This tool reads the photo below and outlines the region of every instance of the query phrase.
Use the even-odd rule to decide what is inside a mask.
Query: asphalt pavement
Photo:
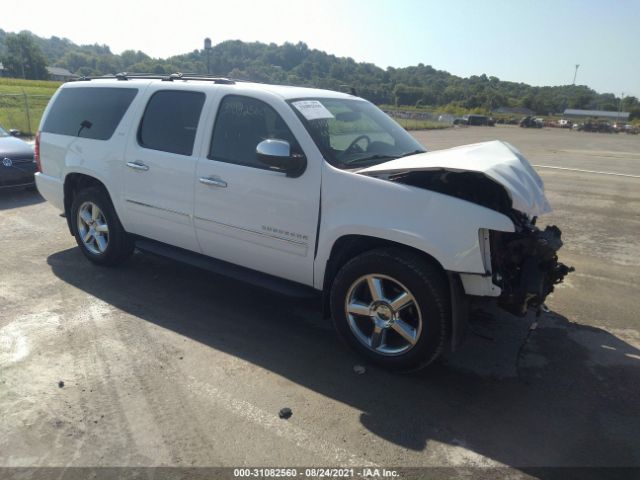
[[[472,127],[414,133],[431,150],[498,138],[517,146],[536,167],[544,181],[554,212],[539,219],[539,224],[556,223],[563,231],[562,261],[577,268],[549,299],[549,312],[536,319],[532,314],[522,319],[492,309],[473,318],[471,335],[461,350],[428,369],[412,374],[394,374],[366,365],[363,375],[353,371],[362,361],[341,344],[313,301],[293,300],[164,259],[138,253],[121,268],[100,268],[89,264],[79,252],[59,213],[32,191],[0,193],[0,467],[97,467],[325,466],[444,467],[443,476],[489,473],[493,476],[550,478],[557,473],[535,467],[640,467],[640,322],[638,318],[640,271],[640,136],[596,134],[549,129],[527,130],[514,127]],[[291,419],[278,418],[283,406],[292,409]]]

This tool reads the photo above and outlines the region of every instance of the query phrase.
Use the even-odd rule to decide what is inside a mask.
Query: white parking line
[[[620,176],[625,177],[636,178],[640,178],[640,175],[623,174],[614,172],[607,172],[597,171],[578,169],[563,167],[543,165],[533,165],[534,167],[539,168],[545,168],[563,170],[580,172],[584,173],[588,173],[604,175]]]

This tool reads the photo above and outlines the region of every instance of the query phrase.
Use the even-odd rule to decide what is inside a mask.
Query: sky
[[[165,57],[202,48],[204,37],[210,37],[214,44],[233,39],[279,44],[302,41],[313,48],[386,67],[402,67],[422,63],[464,77],[483,74],[534,85],[563,85],[572,83],[576,64],[580,64],[576,83],[586,85],[600,92],[640,96],[640,0],[438,0],[270,0],[266,1],[220,0],[111,0],[104,2],[69,0],[29,0],[29,8],[2,8],[0,16],[0,28],[7,31],[29,30],[38,35],[66,37],[78,44],[96,43],[109,45],[115,54],[127,49],[141,50],[154,57]]]

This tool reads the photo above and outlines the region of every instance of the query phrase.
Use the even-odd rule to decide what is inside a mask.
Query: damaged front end
[[[498,305],[505,310],[516,315],[525,315],[529,308],[541,308],[546,298],[573,268],[559,262],[557,253],[562,245],[562,232],[554,225],[548,226],[542,231],[536,225],[536,217],[530,219],[528,215],[513,209],[511,197],[502,186],[478,172],[450,172],[442,170],[406,172],[388,176],[388,180],[429,190],[465,200],[499,212],[509,217],[514,224],[515,233],[490,231],[491,272],[493,285],[499,286],[502,292],[498,298]]]
[[[525,315],[529,308],[540,309],[549,294],[553,292],[554,286],[562,282],[565,276],[574,269],[558,261],[557,251],[563,246],[560,229],[556,225],[547,226],[543,231],[535,225],[535,216],[531,221],[526,215],[513,211],[511,217],[517,230],[512,233],[490,231],[490,242],[492,277],[493,283],[501,288],[502,292],[498,299],[499,306],[515,315]]]
[[[559,262],[557,254],[562,245],[560,228],[548,225],[543,231],[535,225],[537,216],[550,212],[551,208],[545,196],[542,179],[519,151],[505,142],[491,141],[444,150],[429,152],[402,158],[364,169],[360,173],[458,198],[495,211],[507,216],[514,225],[514,232],[489,231],[488,239],[481,240],[481,244],[486,242],[484,263],[487,271],[485,278],[491,275],[492,283],[501,289],[498,299],[499,306],[516,315],[524,315],[529,308],[541,309],[546,298],[573,268]],[[479,294],[485,296],[494,296],[488,292]]]
[[[436,192],[462,199],[491,209],[508,216],[514,224],[515,232],[489,231],[492,282],[502,290],[497,300],[500,307],[514,315],[525,315],[529,308],[538,309],[542,307],[546,298],[573,268],[569,267],[558,261],[557,253],[563,244],[560,229],[553,225],[542,230],[535,225],[537,216],[531,217],[512,208],[512,198],[503,187],[493,180],[478,172],[453,172],[442,170],[412,171],[388,175],[388,180],[430,190]]]

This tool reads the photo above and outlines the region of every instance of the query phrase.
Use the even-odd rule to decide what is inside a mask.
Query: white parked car
[[[512,145],[496,141],[429,153],[398,124],[365,99],[332,91],[180,76],[157,78],[121,74],[113,78],[92,79],[63,84],[44,112],[37,143],[39,171],[36,175],[37,188],[46,199],[65,212],[69,228],[86,258],[99,265],[115,265],[131,255],[135,246],[290,294],[322,293],[341,338],[369,360],[390,367],[406,368],[429,364],[447,347],[456,348],[465,330],[468,300],[472,297],[494,298],[507,310],[522,315],[529,308],[541,308],[545,298],[570,270],[555,255],[562,244],[558,227],[536,228],[536,217],[550,210],[539,175]]]

